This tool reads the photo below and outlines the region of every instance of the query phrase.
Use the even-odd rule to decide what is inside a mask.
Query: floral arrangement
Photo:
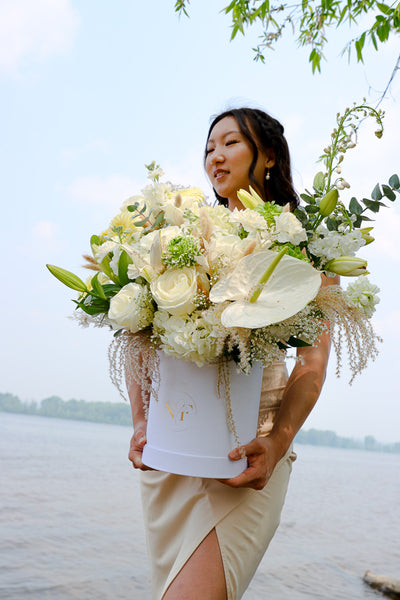
[[[263,201],[254,190],[237,192],[244,208],[232,212],[222,206],[208,204],[201,189],[182,187],[160,181],[163,174],[156,162],[146,165],[150,182],[139,195],[129,198],[104,232],[90,239],[92,255],[87,257],[87,267],[95,271],[85,282],[74,274],[55,266],[47,265],[52,274],[69,287],[78,291],[75,314],[81,325],[107,326],[115,331],[110,353],[112,363],[135,363],[133,377],[143,382],[154,365],[154,349],[202,365],[229,357],[235,360],[243,371],[248,372],[254,359],[268,365],[281,356],[288,347],[316,344],[329,321],[340,369],[342,338],[346,339],[353,377],[377,354],[376,338],[369,320],[378,301],[379,288],[368,281],[366,260],[355,256],[359,249],[373,241],[370,227],[361,227],[369,218],[365,212],[377,213],[383,205],[382,199],[394,200],[400,189],[400,179],[394,174],[387,185],[376,186],[370,199],[351,199],[347,208],[339,197],[339,191],[349,186],[340,174],[344,153],[355,145],[360,116],[374,116],[379,126],[377,136],[382,133],[382,114],[363,103],[347,110],[337,117],[338,124],[322,157],[327,171],[316,174],[312,191],[301,195],[305,205],[290,213],[288,208]],[[321,287],[321,272],[358,278],[344,291],[337,285]],[[121,391],[121,369],[116,366],[112,378]],[[143,357],[146,349],[153,358],[148,361]]]

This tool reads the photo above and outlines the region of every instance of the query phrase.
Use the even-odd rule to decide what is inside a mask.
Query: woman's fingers
[[[134,468],[145,470],[150,470],[150,468],[143,464],[142,457],[143,449],[147,441],[146,436],[144,432],[139,430],[140,431],[135,432],[131,439],[129,452],[128,457],[132,463]]]
[[[274,457],[274,453],[271,447],[271,442],[266,438],[256,438],[249,443],[233,450],[228,456],[233,460],[237,460],[245,456],[247,457],[248,465],[247,469],[234,478],[220,481],[232,487],[250,487],[257,490],[261,490],[266,484],[271,476],[277,462]]]

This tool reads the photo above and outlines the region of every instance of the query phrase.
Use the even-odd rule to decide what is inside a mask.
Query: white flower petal
[[[252,328],[263,327],[284,320],[297,313],[309,303],[317,294],[321,283],[320,273],[308,263],[289,256],[284,256],[268,281],[256,302],[250,303],[247,299],[269,265],[276,256],[275,252],[265,250],[242,258],[232,272],[215,284],[210,294],[211,301],[216,303],[231,300],[235,301],[222,312],[221,323],[227,327],[243,327]]]

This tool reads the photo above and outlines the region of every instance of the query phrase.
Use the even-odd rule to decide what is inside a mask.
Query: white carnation
[[[236,207],[232,212],[229,219],[231,223],[237,223],[241,224],[244,230],[249,233],[259,230],[261,231],[268,230],[268,226],[266,220],[260,214],[253,210],[249,209],[239,210]]]
[[[279,216],[275,216],[275,229],[278,242],[283,243],[288,242],[297,245],[301,242],[307,240],[307,234],[300,222],[294,214],[290,212],[282,212]]]
[[[346,295],[369,319],[375,311],[375,305],[379,303],[380,299],[377,294],[380,292],[380,288],[374,284],[372,284],[366,276],[361,276],[349,284],[345,292]]]

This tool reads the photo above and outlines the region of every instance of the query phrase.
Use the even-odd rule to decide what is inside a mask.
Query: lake
[[[126,458],[132,430],[128,427],[54,419],[35,416],[0,413],[0,453],[2,466],[0,476],[1,531],[0,562],[0,600],[150,600],[150,584],[142,522],[138,476]],[[381,594],[370,589],[362,580],[365,570],[400,577],[400,455],[297,445],[298,458],[295,462],[281,525],[243,600],[350,600],[382,598]]]

